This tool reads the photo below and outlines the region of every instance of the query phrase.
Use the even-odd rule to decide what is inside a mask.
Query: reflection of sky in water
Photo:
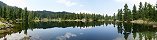
[[[65,33],[65,35],[56,37],[57,40],[66,40],[72,37],[76,37],[78,35],[70,33]]]
[[[28,36],[24,34],[24,31],[20,32],[22,33],[12,33],[11,35],[7,35],[4,37],[0,39],[1,40],[5,39],[6,37],[7,39],[8,40],[19,40],[25,37],[26,36]]]
[[[31,35],[35,35],[35,34],[40,36],[42,40],[51,40],[51,39],[55,40],[57,38],[55,37],[62,36],[59,38],[63,37],[61,38],[66,38],[64,37],[66,33],[69,33],[77,35],[76,37],[70,38],[69,39],[69,40],[76,39],[80,40],[83,39],[87,40],[96,39],[94,40],[99,39],[113,39],[117,36],[117,32],[116,28],[108,26],[109,27],[104,27],[100,26],[102,27],[96,26],[97,27],[93,28],[87,29],[89,28],[85,29],[73,28],[58,28],[44,29],[34,29],[32,33],[32,31],[28,32],[30,36]]]
[[[27,35],[30,36],[30,39],[35,40],[125,40],[124,35],[125,37],[125,35],[118,33],[117,27],[113,27],[113,25],[104,26],[106,25],[102,26],[104,25],[100,26],[97,26],[93,28],[89,27],[90,28],[82,28],[84,29],[76,28],[69,27],[67,28],[56,28],[42,29],[37,29],[29,30],[31,29],[27,30]],[[15,40],[24,38],[26,35],[25,36],[24,31],[20,32],[22,33],[14,33],[10,35],[8,35],[5,37],[9,40]],[[133,37],[133,33],[132,33],[128,35],[128,40],[133,40],[134,38]],[[136,35],[138,36],[134,39],[139,40],[139,36],[137,32]],[[3,39],[5,38],[0,38]]]

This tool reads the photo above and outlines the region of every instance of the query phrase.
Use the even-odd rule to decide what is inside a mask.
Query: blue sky
[[[101,14],[105,14],[112,15],[113,13],[117,13],[117,10],[121,8],[123,8],[124,4],[125,4],[127,3],[129,7],[129,8],[133,8],[131,7],[135,4],[138,5],[140,1],[141,2],[144,2],[142,3],[146,2],[150,3],[154,5],[156,4],[157,0],[0,0],[1,1],[2,1],[7,4],[12,6],[16,6],[22,8],[27,7],[29,11],[30,10],[36,10],[34,11],[39,10],[45,10],[57,12],[60,11],[77,12],[76,13],[82,12],[91,13]]]

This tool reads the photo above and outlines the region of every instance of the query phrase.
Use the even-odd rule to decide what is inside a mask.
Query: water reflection
[[[0,30],[1,31],[0,36],[0,40],[157,40],[157,28],[151,27],[154,25],[148,25],[136,24],[130,23],[114,22],[30,22],[28,23],[16,24],[15,23],[16,27],[9,29]]]
[[[76,37],[78,35],[70,33],[65,33],[65,35],[56,37],[57,40],[66,40],[72,37]]]

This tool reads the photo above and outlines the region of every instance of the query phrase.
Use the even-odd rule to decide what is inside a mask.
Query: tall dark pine
[[[1,19],[2,15],[2,7],[0,5],[0,15],[1,13],[0,17]]]
[[[128,12],[127,16],[128,14],[127,19],[127,21],[132,21],[133,17],[132,19],[132,14],[130,13],[132,13],[130,9],[129,8]]]
[[[23,16],[22,20],[24,21],[22,22],[28,22],[28,13],[27,8],[24,8],[24,12],[22,16]]]
[[[124,6],[123,12],[124,10],[124,21],[127,21],[129,15],[128,14],[128,9],[129,11],[128,6],[126,3]]]
[[[152,11],[153,13],[152,9],[153,9],[151,4],[149,4],[147,5],[148,9],[148,19],[151,20],[152,20],[152,16],[153,15]]]
[[[156,21],[157,20],[156,15],[157,17],[156,10],[155,8],[157,7],[153,6],[152,9],[153,7],[152,12],[153,15],[152,16],[153,21]]]
[[[143,15],[143,19],[147,19],[148,17],[148,6],[147,8],[148,3],[146,1],[143,8],[142,17]]]
[[[139,6],[138,15],[138,19],[142,18],[142,6],[143,8],[142,2],[138,3],[141,4]]]
[[[113,18],[115,22],[116,21],[116,17],[114,12]]]
[[[156,11],[157,9],[157,2],[156,4]]]
[[[134,4],[132,12],[133,18],[133,20],[137,20],[137,14],[136,5]]]
[[[18,10],[18,13],[17,16],[19,20],[21,18],[22,10],[20,7]]]
[[[155,13],[155,17],[157,17],[157,2],[156,4],[156,10],[155,8],[156,12]],[[156,22],[157,20],[157,19],[155,20]]]
[[[105,20],[108,20],[108,15],[106,13],[105,18]]]
[[[3,18],[7,19],[6,16],[6,6],[4,6],[3,9]]]
[[[10,12],[8,11],[10,11],[9,7],[6,6],[5,9],[5,18],[8,22],[9,20],[9,16]]]
[[[28,22],[29,13],[28,12],[26,7],[25,9],[25,21]]]
[[[118,12],[117,17],[119,18],[116,18],[120,21],[122,21],[122,13],[123,13],[122,9],[118,9]]]

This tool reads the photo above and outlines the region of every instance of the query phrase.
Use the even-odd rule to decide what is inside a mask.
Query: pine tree
[[[2,18],[2,7],[0,5],[0,18]]]
[[[147,7],[148,3],[146,1],[143,8],[142,17],[143,15],[143,20],[146,20],[148,17],[148,8]]]
[[[10,9],[6,6],[5,16],[7,21],[9,20],[9,16],[10,12],[9,14]]]
[[[114,12],[113,19],[115,22],[116,20],[116,16]]]
[[[151,7],[153,8],[152,11],[152,21],[156,21],[157,20],[156,15],[157,17],[156,13],[155,6]]]
[[[118,13],[117,16],[119,21],[122,21],[122,13],[123,13],[122,9],[118,9]]]
[[[127,15],[127,21],[132,21],[133,17],[132,19],[132,15],[131,12],[132,14],[131,10],[128,10],[128,15],[127,13],[128,17]]]
[[[156,9],[155,16],[153,17],[157,17],[157,4],[156,2],[156,6],[155,11]],[[157,20],[157,19],[155,20],[156,22]]]
[[[138,19],[141,19],[142,17],[142,10],[143,6],[141,1],[139,4],[140,4],[139,7],[138,14],[137,18],[138,16]]]
[[[149,20],[152,20],[152,18],[153,12],[152,14],[153,10],[151,9],[153,9],[151,4],[149,4],[147,5],[148,9],[148,15],[147,15]]]
[[[24,16],[26,22],[28,22],[29,17],[28,19],[29,15],[29,11],[28,13],[27,8],[28,7],[24,8],[25,12],[25,16],[24,14],[25,18]]]
[[[126,3],[124,6],[123,12],[124,10],[124,21],[127,21],[129,15],[128,14],[128,9],[129,11],[128,6]]]
[[[105,18],[105,20],[108,20],[108,15],[106,13]]]
[[[133,14],[132,13],[133,17],[133,20],[137,20],[137,14],[136,5],[134,4],[132,12]]]

